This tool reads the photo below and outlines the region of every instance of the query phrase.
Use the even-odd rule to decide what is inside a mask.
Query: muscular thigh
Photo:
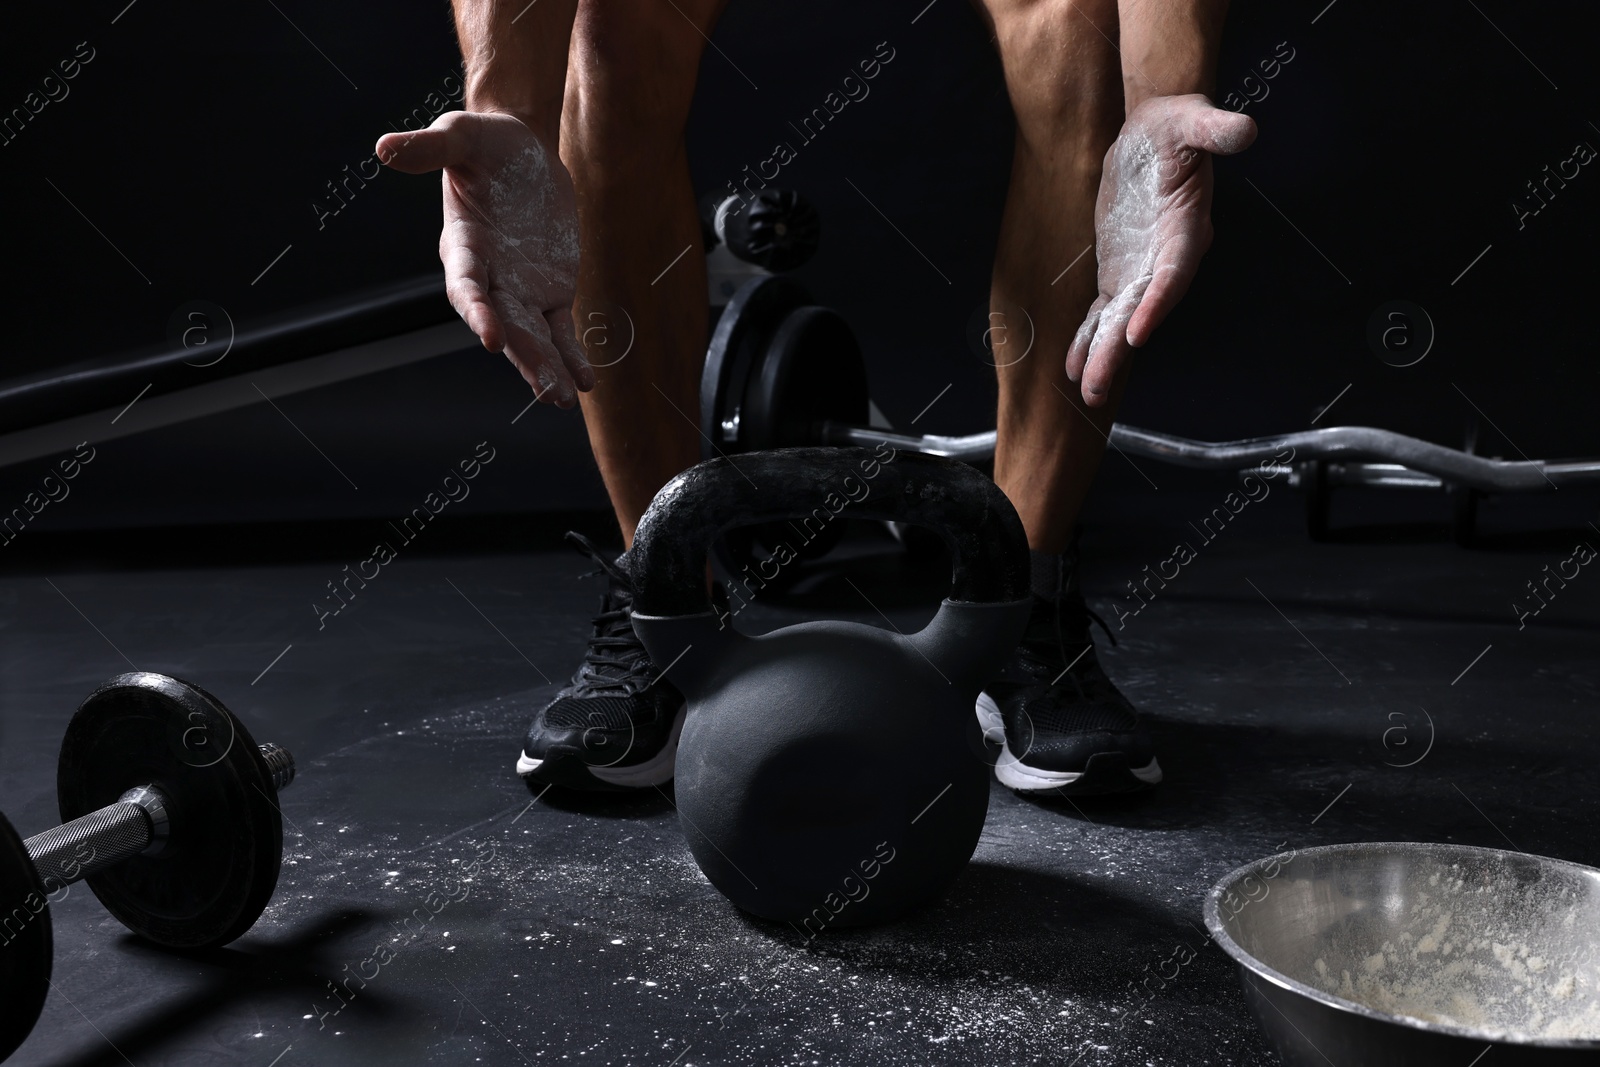
[[[580,0],[572,36],[563,115],[562,137],[587,155],[601,154],[617,161],[658,159],[661,151],[675,151],[680,144],[693,95],[701,54],[727,0]]]

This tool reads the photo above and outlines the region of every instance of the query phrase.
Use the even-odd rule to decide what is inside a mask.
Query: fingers
[[[1256,124],[1250,116],[1214,107],[1201,97],[1192,107],[1186,110],[1180,125],[1181,135],[1188,146],[1206,151],[1216,155],[1231,155],[1243,151],[1253,143],[1258,133]]]
[[[443,259],[446,273],[446,294],[452,306],[490,352],[501,352],[505,345],[505,332],[500,318],[491,303],[488,293],[489,285],[486,266],[465,240],[449,241],[450,232],[447,227]]]
[[[1098,407],[1109,402],[1111,389],[1118,370],[1131,353],[1127,335],[1127,326],[1152,281],[1152,275],[1142,275],[1116,295],[1102,311],[1083,371],[1081,386],[1082,396],[1087,406]]]
[[[561,307],[546,312],[545,317],[554,343],[568,372],[577,388],[582,391],[588,391],[595,386],[595,374],[578,339],[570,307]]]
[[[1173,268],[1159,268],[1144,297],[1128,321],[1125,333],[1126,342],[1133,348],[1142,347],[1169,313],[1180,301],[1192,280],[1194,272],[1181,272]]]
[[[1080,382],[1103,310],[1109,299],[1104,295],[1100,295],[1088,310],[1084,322],[1080,325],[1068,350],[1065,369],[1068,379],[1073,382]]]
[[[476,125],[467,112],[454,111],[443,114],[428,128],[414,132],[385,134],[376,144],[376,153],[379,161],[392,168],[406,173],[417,174],[429,173],[449,166],[464,166],[469,158]]]
[[[550,329],[543,315],[531,313],[508,293],[498,289],[491,294],[492,306],[505,325],[506,333],[505,353],[533,389],[539,401],[553,403],[563,408],[569,408],[576,402],[576,394],[571,377],[552,338]]]
[[[1198,271],[1199,263],[1211,240],[1211,228],[1208,221],[1201,233],[1173,237],[1164,243],[1148,287],[1127,323],[1126,336],[1129,345],[1136,348],[1144,345],[1155,330],[1181,300]]]

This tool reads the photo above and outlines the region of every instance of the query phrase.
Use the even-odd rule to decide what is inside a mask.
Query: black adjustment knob
[[[820,240],[820,218],[815,207],[793,190],[765,189],[748,201],[735,200],[719,213],[719,230],[730,251],[740,259],[774,272],[793,270],[808,261],[817,250]]]

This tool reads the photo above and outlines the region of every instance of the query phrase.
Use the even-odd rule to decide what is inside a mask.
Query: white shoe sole
[[[642,763],[624,766],[586,766],[588,773],[602,783],[623,788],[646,788],[664,784],[674,778],[676,753],[686,714],[686,705],[679,708],[667,742],[659,753]],[[537,773],[545,761],[531,758],[525,752],[520,755],[516,765],[517,773],[524,778]]]
[[[986,693],[980,693],[976,702],[975,709],[983,735],[991,741],[1000,740],[1002,752],[995,765],[996,776],[1002,784],[1018,792],[1051,792],[1075,785],[1083,777],[1085,772],[1048,770],[1027,766],[1014,754],[1005,740],[1003,717],[995,701]],[[1162,782],[1163,775],[1157,759],[1153,758],[1148,764],[1139,768],[1128,768],[1130,774],[1142,784],[1152,786]]]

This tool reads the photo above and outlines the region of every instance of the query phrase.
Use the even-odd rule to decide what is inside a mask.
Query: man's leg
[[[637,522],[660,486],[699,459],[698,385],[706,341],[708,298],[701,235],[685,154],[684,133],[703,44],[725,0],[581,0],[573,30],[559,150],[575,184],[581,251],[574,322],[596,373],[596,386],[580,397],[590,440],[626,542],[630,547]],[[633,585],[628,558],[613,560],[578,535],[568,536],[605,573],[606,588],[583,662],[567,685],[535,715],[517,764],[518,773],[537,782],[586,789],[626,789],[659,786],[674,777],[676,747],[684,716],[684,699],[657,671],[631,627]]]
[[[991,288],[991,334],[1000,389],[995,479],[1018,510],[1033,551],[1034,606],[1023,643],[979,698],[978,715],[986,733],[1006,745],[995,770],[1003,783],[1020,792],[1074,794],[1126,791],[1155,784],[1162,777],[1151,742],[1135,710],[1098,667],[1071,546],[1077,516],[1102,457],[1122,382],[1114,382],[1108,404],[1090,409],[1064,371],[1067,350],[1097,291],[1094,214],[1104,156],[1122,126],[1123,102],[1115,0],[981,0],[1001,55],[1016,121],[1016,143]]]
[[[1057,554],[1067,547],[1081,507],[1105,448],[1121,383],[1107,405],[1089,410],[1063,369],[1067,349],[1097,291],[1094,246],[1094,210],[1103,160],[1123,121],[1123,101],[1115,0],[983,0],[1003,62],[1017,125],[1010,184],[992,279],[991,318],[999,388],[995,479],[1020,513],[1033,550]]]
[[[707,330],[708,295],[698,218],[683,137],[703,46],[726,0],[681,0],[677,3],[582,0],[574,27],[561,129],[560,155],[573,177],[577,193],[581,253],[575,321],[596,372],[596,388],[580,397],[589,437],[626,543],[658,488],[700,459],[698,394]],[[633,349],[615,363],[631,339]]]

